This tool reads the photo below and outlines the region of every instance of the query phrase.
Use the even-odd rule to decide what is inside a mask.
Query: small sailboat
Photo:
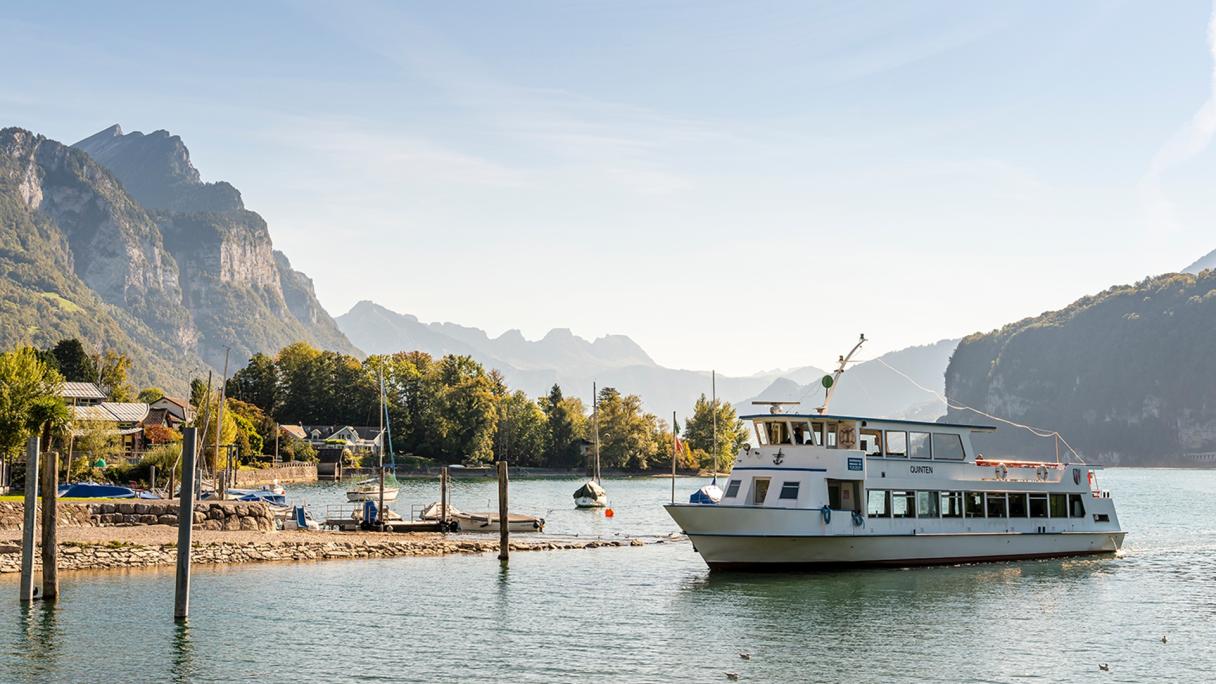
[[[391,425],[388,418],[385,396],[384,381],[382,371],[379,378],[380,388],[380,418],[381,444],[379,450],[379,467],[383,474],[380,478],[369,478],[358,481],[346,492],[347,500],[352,502],[369,501],[395,501],[399,493],[399,484],[395,477],[395,458],[393,454],[391,438]],[[384,472],[384,457],[386,443],[392,468],[390,472]]]
[[[577,508],[605,508],[608,504],[607,494],[602,485],[600,466],[598,419],[598,397],[597,386],[593,383],[593,419],[594,441],[594,464],[592,478],[573,493],[573,497]]]

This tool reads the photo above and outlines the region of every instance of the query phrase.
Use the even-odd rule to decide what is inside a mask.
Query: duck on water
[[[831,390],[848,360],[843,357],[835,376],[825,377],[826,401],[816,412],[783,414],[778,403],[767,413],[741,417],[752,425],[758,446],[740,451],[719,504],[672,504],[664,506],[712,569],[773,570],[859,566],[946,564],[1115,553],[1125,539],[1109,492],[1099,488],[1096,477],[1101,467],[1071,459],[1050,462],[985,458],[973,450],[971,434],[996,430],[992,427],[829,414]]]

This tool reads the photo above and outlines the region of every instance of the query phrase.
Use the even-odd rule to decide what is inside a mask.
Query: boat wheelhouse
[[[752,423],[756,444],[740,451],[718,504],[675,504],[665,507],[712,569],[776,569],[862,565],[922,565],[1114,553],[1124,539],[1110,493],[1099,488],[1096,474],[1101,467],[1082,463],[1025,461],[987,458],[975,452],[970,436],[995,427],[821,414],[781,414],[775,405],[772,413],[741,417]]]

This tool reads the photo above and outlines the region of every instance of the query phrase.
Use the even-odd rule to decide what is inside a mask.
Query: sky
[[[609,333],[630,335],[663,365],[740,374],[805,365],[828,366],[864,332],[867,355],[993,329],[1116,285],[1180,269],[1216,247],[1216,156],[1209,146],[1216,127],[1211,5],[1205,2],[571,2],[363,3],[25,3],[8,6],[0,19],[0,126],[16,125],[70,144],[117,122],[125,131],[166,129],[183,137],[205,181],[229,180],[268,222],[275,245],[314,280],[319,298],[335,317],[363,298],[428,321],[448,321],[536,338],[559,326],[591,339]]]

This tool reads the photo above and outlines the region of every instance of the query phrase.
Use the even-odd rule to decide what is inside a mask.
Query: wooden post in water
[[[448,466],[443,466],[440,473],[441,505],[440,519],[443,532],[447,532],[448,524]]]
[[[183,428],[182,457],[182,481],[178,517],[179,528],[178,537],[174,619],[179,620],[187,619],[189,608],[190,563],[196,464],[196,427]]]
[[[41,494],[42,516],[41,545],[42,569],[42,590],[41,599],[56,599],[58,594],[57,511],[58,469],[58,452],[49,452],[43,459],[41,467]]]
[[[37,436],[32,436],[27,442],[25,485],[20,587],[20,601],[29,602],[34,599],[33,577],[36,516],[38,481],[39,442]]]
[[[150,465],[150,473],[149,477],[150,485],[150,490],[155,491],[156,489],[156,465]]]
[[[508,494],[508,466],[506,461],[499,461],[497,465],[500,530],[500,545],[499,560],[505,562],[509,560]]]

